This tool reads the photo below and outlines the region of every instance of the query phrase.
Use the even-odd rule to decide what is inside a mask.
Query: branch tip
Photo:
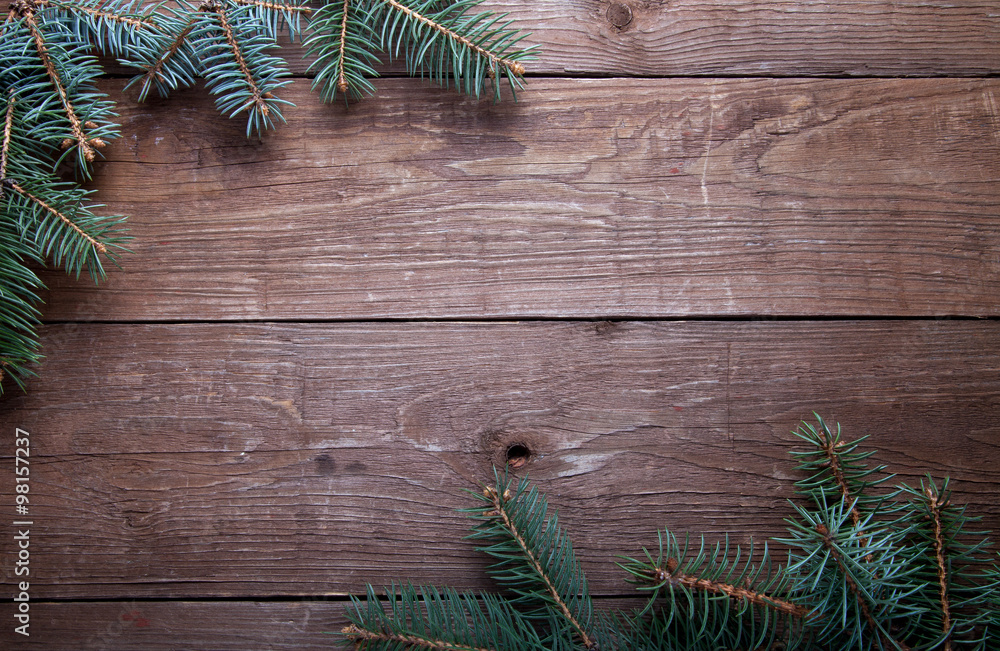
[[[411,648],[419,648],[434,651],[495,651],[490,649],[457,644],[441,640],[411,634],[393,633],[366,630],[354,624],[350,624],[342,629],[341,633],[352,639],[358,647],[365,642],[391,642]]]
[[[31,34],[37,51],[51,81],[57,92],[70,125],[73,136],[84,157],[87,162],[92,162],[96,155],[93,144],[87,138],[83,130],[84,126],[80,121],[69,99],[67,90],[54,64],[52,63],[44,37],[35,19],[34,10],[42,3],[31,0],[18,0],[15,6],[24,7],[20,10]]]
[[[491,63],[487,72],[490,77],[494,77],[496,68],[504,68],[511,74],[522,76],[525,72],[524,66],[519,62],[503,58],[484,48],[477,45],[467,38],[404,5],[397,0],[381,0],[413,19],[439,32],[449,38],[467,47],[474,52],[488,59]]]
[[[347,28],[348,22],[350,0],[344,0],[343,7],[343,14],[341,28],[341,36],[338,57],[338,75],[337,88],[341,93],[346,93],[349,86],[344,71],[344,66],[346,51]]]
[[[278,11],[300,12],[307,14],[311,14],[313,10],[309,7],[296,5],[288,5],[280,3],[275,3],[264,0],[235,0],[236,4],[243,6],[255,6]]]
[[[271,112],[264,98],[274,97],[269,93],[262,93],[243,56],[242,50],[230,25],[223,5],[215,0],[210,0],[202,6],[216,14],[218,18],[227,42],[236,60],[237,64],[249,87],[253,97],[245,106],[254,104],[265,117]]]
[[[68,217],[41,199],[33,195],[11,179],[4,179],[3,184],[7,187],[9,187],[50,213],[56,216],[85,239],[101,253],[107,254],[107,249],[105,245],[87,233],[82,229]]]
[[[934,545],[936,565],[939,587],[939,596],[942,613],[942,630],[948,637],[945,642],[944,651],[950,651],[951,647],[950,631],[951,627],[950,601],[948,591],[948,567],[945,556],[945,546],[943,536],[942,515],[941,511],[947,506],[947,500],[939,501],[939,496],[934,488],[929,486],[925,488],[925,492],[934,528]]]
[[[6,180],[6,175],[13,120],[14,108],[16,101],[16,97],[12,88],[8,96],[7,107],[5,113],[2,146],[0,146],[0,181]],[[2,195],[2,189],[0,189],[0,195]]]
[[[511,499],[511,494],[508,488],[501,494],[493,487],[487,486],[484,490],[484,494],[492,503],[496,515],[501,521],[504,527],[512,537],[520,548],[522,553],[532,568],[541,579],[554,602],[575,631],[583,645],[588,649],[597,649],[597,642],[589,636],[580,623],[575,618],[545,570],[534,554],[518,528],[511,518],[506,508],[506,502]]]
[[[664,567],[655,567],[651,573],[651,578],[659,583],[668,583],[674,585],[682,585],[696,591],[724,594],[733,599],[742,599],[763,607],[798,618],[806,618],[810,616],[810,612],[808,608],[777,597],[745,588],[688,575],[677,571],[680,564],[678,560],[672,557],[668,557]]]

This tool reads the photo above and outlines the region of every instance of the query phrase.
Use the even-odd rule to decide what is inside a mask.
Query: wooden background
[[[543,49],[519,102],[478,102],[393,74],[376,82],[378,96],[351,107],[322,105],[301,73],[289,89],[288,124],[260,141],[246,141],[243,121],[219,118],[202,88],[143,105],[112,76],[103,85],[120,102],[124,137],[109,147],[95,183],[109,212],[129,214],[134,249],[101,287],[49,273],[43,339],[47,358],[25,396],[10,387],[0,402],[2,503],[13,504],[13,428],[31,431],[31,638],[12,634],[14,546],[9,533],[0,542],[4,587],[0,636],[5,649],[330,649],[346,595],[399,579],[488,589],[483,560],[465,540],[462,490],[486,479],[512,446],[529,451],[526,470],[559,509],[603,604],[630,593],[612,558],[654,543],[658,527],[746,539],[781,534],[794,472],[791,431],[814,410],[882,451],[880,458],[905,479],[951,475],[958,498],[1000,531],[1000,9],[993,0],[866,2],[495,0],[488,7],[512,12]]]

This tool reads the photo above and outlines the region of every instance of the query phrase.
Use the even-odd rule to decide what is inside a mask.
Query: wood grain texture
[[[952,477],[957,495],[994,530],[1000,526],[1000,363],[1000,323],[995,321],[791,322],[523,323],[66,325],[46,328],[47,363],[27,396],[8,396],[0,404],[6,421],[32,432],[32,513],[38,538],[35,598],[210,597],[357,593],[367,580],[379,585],[402,579],[484,587],[484,561],[462,537],[469,523],[452,510],[469,504],[461,492],[490,476],[490,468],[515,442],[533,451],[525,470],[549,495],[574,539],[596,593],[614,596],[628,590],[611,558],[653,543],[659,525],[718,537],[780,534],[795,468],[787,453],[795,443],[790,431],[815,409],[856,437],[868,433],[882,460],[907,480],[928,472]],[[1,499],[10,499],[13,473],[3,473]]]
[[[7,626],[0,628],[0,641],[7,649],[53,651],[270,651],[282,650],[329,651],[345,648],[335,643],[340,639],[331,633],[339,632],[347,622],[343,614],[344,602],[325,600],[320,596],[286,602],[253,602],[129,601],[115,602],[37,603],[32,606],[29,639],[17,635]],[[4,603],[0,609],[7,617],[10,604]]]
[[[965,0],[953,2],[919,0],[854,2],[850,0],[804,3],[797,0],[755,2],[751,0],[724,0],[708,3],[692,0],[487,0],[484,9],[509,13],[516,26],[532,34],[524,42],[540,46],[539,60],[527,64],[529,75],[554,76],[780,76],[965,76],[994,74],[1000,71],[1000,13],[990,0]],[[304,74],[309,64],[296,44],[282,52],[294,74]],[[401,66],[385,66],[390,75],[402,72]]]
[[[240,601],[147,601],[44,603],[33,606],[30,638],[15,639],[9,628],[0,628],[0,643],[10,642],[12,649],[34,651],[137,651],[332,651],[351,648],[339,646],[337,633],[348,623],[344,615],[344,601],[327,599],[321,596],[281,602]],[[642,605],[637,599],[599,598],[594,601],[598,609],[626,610]]]
[[[109,147],[95,183],[109,211],[130,214],[134,251],[100,288],[51,273],[46,318],[54,320],[141,320],[735,316],[770,315],[904,316],[1000,314],[1000,121],[998,80],[538,80],[517,104],[483,105],[406,80],[383,81],[380,98],[346,109],[321,105],[300,81],[289,90],[298,107],[288,112],[289,124],[260,143],[246,143],[241,121],[217,118],[207,95],[194,90],[179,100],[124,110],[124,137]]]
[[[527,3],[522,0],[491,1],[488,6],[511,13],[524,28],[534,33],[529,42],[542,45],[541,59],[529,69],[544,74],[648,75],[652,76],[711,75],[791,76],[798,75],[975,75],[995,73],[1000,67],[1000,14],[992,2],[980,0],[949,2],[910,0],[899,2],[880,1],[859,3],[846,0],[824,2],[729,0],[707,3],[696,0],[543,0]]]
[[[48,272],[44,364],[26,396],[13,391],[0,398],[0,443],[18,426],[32,431],[32,639],[0,626],[0,649],[328,649],[343,620],[343,595],[399,579],[491,589],[457,508],[514,443],[532,451],[526,470],[557,506],[601,602],[617,604],[630,591],[613,557],[654,543],[658,527],[735,539],[781,534],[794,478],[792,429],[815,410],[871,443],[901,479],[951,475],[957,498],[1000,531],[1000,320],[930,320],[938,315],[1000,317],[1000,51],[1000,10],[984,0],[825,3],[669,0],[488,0],[486,7],[510,13],[543,49],[518,104],[476,102],[413,79],[378,79],[379,95],[346,109],[319,103],[293,45],[290,123],[259,142],[246,142],[243,121],[221,119],[201,88],[138,106],[120,78],[102,82],[122,108],[124,137],[110,146],[94,184],[108,211],[130,214],[134,251],[100,288]],[[8,595],[14,586],[12,539],[0,538],[0,584]],[[0,448],[0,502],[12,503],[11,447]],[[906,320],[821,320],[825,317],[902,317]],[[0,605],[0,621],[12,622],[10,599]]]

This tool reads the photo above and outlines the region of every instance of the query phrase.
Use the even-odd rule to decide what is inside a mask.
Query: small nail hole
[[[506,462],[510,468],[515,469],[523,467],[529,460],[531,452],[527,446],[517,443],[509,446],[506,451]]]

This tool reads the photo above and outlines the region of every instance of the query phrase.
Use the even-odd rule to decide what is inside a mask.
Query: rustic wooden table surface
[[[0,647],[21,649],[330,649],[346,595],[398,580],[490,588],[456,507],[513,445],[573,536],[595,592],[610,601],[630,592],[612,558],[653,543],[659,526],[738,540],[781,533],[794,472],[791,430],[814,410],[870,443],[903,479],[951,475],[957,496],[1000,531],[1000,8],[995,0],[831,2],[495,0],[488,7],[512,12],[543,50],[517,103],[478,101],[394,75],[376,82],[378,96],[350,107],[322,105],[301,73],[285,95],[296,104],[278,132],[247,142],[242,121],[220,118],[202,88],[139,106],[121,78],[103,84],[121,103],[123,138],[113,143],[94,183],[108,211],[131,215],[132,253],[101,287],[50,273],[43,336],[46,359],[25,395],[10,387],[0,402],[2,503],[13,504],[13,428],[31,431],[31,638],[12,633],[15,546],[6,521],[0,551],[4,579]]]

